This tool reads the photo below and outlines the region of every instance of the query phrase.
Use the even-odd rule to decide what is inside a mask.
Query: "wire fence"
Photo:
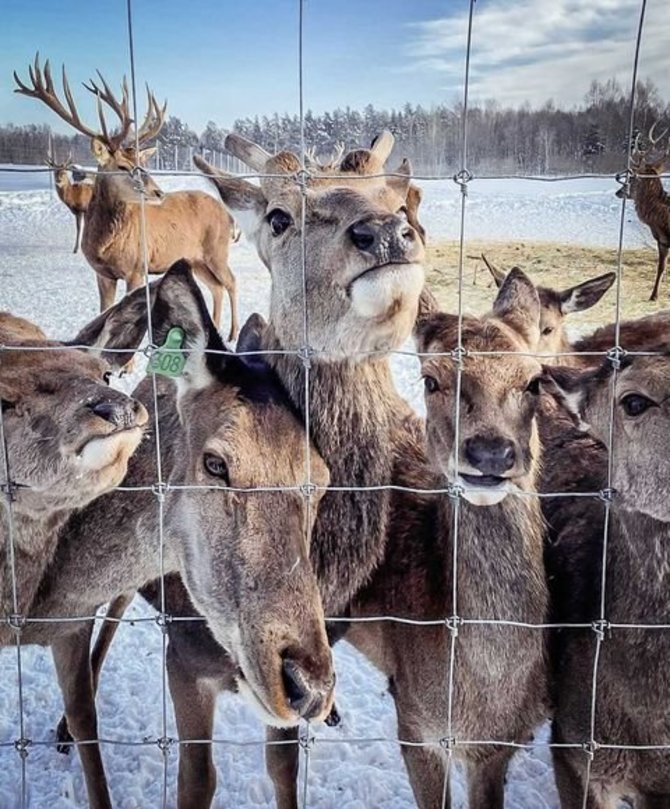
[[[507,496],[536,499],[569,497],[598,498],[605,512],[598,620],[581,623],[530,622],[463,615],[459,613],[459,564],[462,490],[453,485],[428,489],[390,484],[355,486],[337,483],[325,488],[314,481],[312,473],[310,397],[314,364],[320,361],[320,352],[310,345],[309,258],[306,240],[306,199],[312,174],[307,157],[303,82],[304,0],[296,0],[298,12],[298,84],[301,131],[300,169],[292,178],[302,197],[301,224],[302,345],[286,350],[262,351],[296,358],[303,366],[305,411],[304,480],[299,486],[251,487],[176,484],[163,474],[158,390],[155,376],[151,375],[156,453],[156,478],[149,486],[120,485],[119,491],[153,493],[157,519],[161,609],[156,617],[107,617],[107,622],[135,624],[155,622],[161,630],[161,734],[155,738],[134,740],[107,738],[74,741],[76,747],[103,744],[137,747],[156,746],[161,751],[163,764],[162,806],[167,807],[176,797],[169,794],[168,762],[171,749],[186,744],[246,746],[266,745],[264,740],[223,738],[181,739],[169,736],[167,667],[168,627],[173,622],[204,622],[206,618],[168,613],[165,586],[165,511],[167,498],[174,492],[223,490],[241,494],[299,492],[305,499],[310,526],[314,495],[319,492],[408,492],[449,498],[454,503],[451,539],[451,610],[438,619],[409,618],[393,614],[358,617],[328,616],[332,624],[394,623],[414,627],[443,627],[448,636],[448,657],[445,661],[447,718],[442,737],[429,741],[382,737],[316,738],[308,722],[303,725],[296,740],[268,742],[277,746],[298,745],[302,762],[300,792],[302,809],[311,807],[309,788],[313,776],[309,758],[315,745],[384,743],[404,747],[426,747],[440,752],[447,759],[441,805],[447,807],[452,763],[463,749],[479,747],[530,749],[539,742],[518,742],[499,738],[471,739],[459,737],[454,709],[455,678],[461,631],[465,626],[514,628],[544,633],[551,630],[592,630],[595,650],[591,681],[591,705],[588,736],[575,744],[547,742],[551,748],[570,748],[583,751],[587,767],[583,793],[583,808],[588,804],[592,762],[598,750],[670,751],[670,744],[610,744],[597,737],[598,675],[602,648],[611,630],[668,631],[670,627],[660,616],[657,623],[609,621],[606,599],[608,567],[608,546],[613,498],[613,468],[615,385],[623,356],[653,356],[656,352],[622,350],[620,343],[624,233],[627,199],[622,197],[618,230],[615,335],[611,348],[601,352],[551,352],[551,358],[587,357],[608,359],[612,366],[607,479],[603,488],[591,491],[514,492]],[[468,168],[468,109],[473,40],[477,34],[476,0],[469,0],[461,123],[460,166],[453,179],[460,193],[457,309],[458,317],[458,343],[455,351],[427,355],[398,348],[389,353],[402,357],[445,356],[457,362],[456,408],[454,414],[454,446],[459,446],[461,423],[461,389],[464,359],[471,356],[505,357],[506,351],[472,351],[463,342],[465,258],[468,190],[481,179],[501,179],[549,183],[603,176],[588,173],[554,177],[518,174],[475,177]],[[94,621],[96,615],[33,617],[20,613],[12,495],[19,482],[13,479],[3,416],[0,410],[0,441],[3,463],[1,488],[5,498],[8,564],[12,610],[4,619],[14,633],[18,690],[18,725],[15,739],[0,743],[0,748],[15,748],[21,767],[19,806],[24,809],[30,805],[26,765],[32,748],[56,745],[54,741],[27,738],[22,634],[27,626],[47,623],[82,625]],[[144,194],[140,194],[141,234],[149,346],[145,354],[156,350],[149,283],[150,273]],[[638,66],[647,2],[641,0],[631,75],[629,142],[633,139]],[[180,152],[178,147],[168,159],[159,155],[154,168],[169,167],[169,176],[192,175],[193,148]],[[127,0],[127,22],[131,95],[134,120],[138,119],[132,0]],[[216,167],[250,180],[276,176],[253,172],[231,155],[206,154]],[[613,180],[627,188],[633,173],[630,155]],[[64,346],[21,346],[21,351],[62,351]],[[46,168],[4,168],[0,171],[53,172]],[[388,354],[388,352],[360,352],[359,360]],[[413,175],[415,181],[431,182],[444,177]],[[0,355],[17,349],[0,345]],[[385,171],[380,177],[404,176]],[[532,352],[528,356],[543,357],[542,353]],[[245,356],[260,352],[239,352]]]

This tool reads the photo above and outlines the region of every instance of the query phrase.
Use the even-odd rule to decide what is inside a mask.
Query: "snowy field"
[[[0,169],[0,307],[35,321],[53,338],[69,338],[98,311],[94,274],[81,255],[73,255],[74,219],[49,189],[48,174],[10,174]],[[308,806],[320,809],[410,809],[414,804],[397,743],[395,715],[384,679],[344,642],[334,650],[339,679],[337,699],[343,722],[336,729],[313,727],[317,740],[310,754]],[[143,809],[161,806],[163,770],[162,755],[155,745],[125,747],[113,741],[140,742],[161,736],[162,636],[153,622],[121,625],[103,673],[99,698],[100,736],[111,741],[102,748],[115,807],[122,809]],[[616,248],[620,213],[614,180],[593,179],[551,183],[522,181],[472,181],[468,197],[466,238],[541,240]],[[70,809],[87,806],[78,756],[63,756],[45,743],[31,747],[26,763],[29,808]],[[273,806],[271,784],[264,774],[262,745],[243,746],[220,743],[214,748],[220,786],[214,806],[242,809]],[[26,738],[49,743],[62,708],[49,651],[30,646],[23,652],[23,684]],[[15,649],[0,651],[0,809],[19,809],[20,759],[14,747],[1,745],[19,737]],[[516,755],[508,779],[507,806],[522,809],[557,809],[557,799],[543,727],[534,750]],[[421,217],[431,239],[458,238],[460,190],[449,180],[422,183],[425,191]],[[231,265],[238,279],[241,323],[253,311],[267,312],[269,280],[251,247],[243,241],[231,250]],[[262,741],[264,730],[250,710],[233,696],[220,698],[215,728],[216,740]],[[419,408],[421,391],[417,364],[409,358],[393,362],[399,389]],[[176,807],[177,753],[174,749],[168,757],[168,807]],[[182,178],[160,180],[166,189],[206,187],[205,180]],[[626,224],[625,247],[636,247],[646,242],[635,220]],[[463,786],[457,777],[454,786],[455,808],[464,807]],[[147,616],[150,608],[135,600],[127,616]],[[177,736],[170,708],[167,734]],[[346,743],[347,739],[388,739],[360,744]]]

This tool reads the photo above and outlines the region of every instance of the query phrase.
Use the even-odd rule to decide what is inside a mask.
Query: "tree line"
[[[512,173],[557,174],[573,172],[615,172],[623,167],[627,150],[630,95],[614,78],[604,82],[593,81],[581,105],[566,110],[549,101],[537,109],[525,104],[516,108],[504,107],[494,100],[468,108],[468,167],[476,173]],[[341,144],[346,148],[367,145],[382,129],[390,129],[396,137],[396,154],[411,158],[416,174],[451,175],[460,165],[463,110],[461,106],[435,105],[429,109],[409,102],[400,109],[385,110],[369,105],[362,110],[338,109],[318,115],[308,110],[304,116],[305,142],[325,157]],[[54,134],[47,125],[8,126],[0,126],[0,163],[41,163],[50,146],[60,160],[71,153],[74,162],[90,162],[89,142],[85,136]],[[169,116],[157,140],[158,152],[155,167],[182,170],[191,168],[190,157],[196,151],[215,157],[223,154],[227,130],[210,121],[200,135],[176,116]],[[297,151],[301,142],[300,123],[297,115],[278,114],[236,120],[230,128],[272,151],[287,149]],[[670,117],[670,107],[651,80],[640,82],[636,88],[635,133],[645,133],[656,120]]]

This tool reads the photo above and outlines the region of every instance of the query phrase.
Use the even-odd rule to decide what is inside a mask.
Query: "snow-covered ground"
[[[46,173],[10,174],[0,169],[0,307],[35,321],[53,338],[69,338],[98,311],[94,274],[81,255],[73,255],[74,219],[50,190]],[[414,805],[398,746],[393,705],[382,676],[344,642],[335,648],[338,677],[338,704],[343,720],[338,728],[313,727],[317,740],[310,753],[308,806],[320,809],[408,809]],[[156,745],[126,746],[112,742],[140,742],[161,736],[162,653],[160,631],[152,621],[121,625],[103,673],[98,703],[101,738],[112,740],[103,750],[111,790],[117,809],[142,809],[161,806],[163,759]],[[473,181],[468,192],[466,238],[544,240],[617,247],[620,208],[614,180],[594,179],[551,183],[524,181]],[[26,761],[28,804],[33,809],[72,809],[87,806],[78,756],[64,757],[48,744],[32,746]],[[243,746],[220,743],[214,748],[220,783],[215,807],[272,807],[272,786],[264,774],[262,745]],[[50,742],[62,709],[49,650],[33,647],[22,650],[25,736],[33,741]],[[0,650],[0,809],[19,809],[21,760],[11,743],[19,736],[16,650]],[[508,806],[529,809],[556,809],[557,801],[544,727],[534,750],[516,755],[508,780]],[[423,221],[431,238],[457,238],[461,193],[451,180],[424,182]],[[252,248],[244,242],[232,249],[231,264],[238,278],[241,322],[253,311],[267,311],[269,281]],[[263,739],[263,727],[240,699],[225,695],[219,701],[214,738],[239,742]],[[419,367],[412,358],[395,358],[394,369],[399,389],[420,409]],[[175,749],[168,755],[168,807],[176,807],[177,754]],[[626,225],[626,246],[645,244],[644,234],[631,214]],[[162,178],[164,188],[206,187],[206,182],[195,178]],[[147,606],[136,600],[127,615],[137,617],[149,615]],[[462,783],[457,777],[454,786],[455,808],[464,806]],[[177,736],[169,708],[167,735]],[[347,739],[388,739],[348,744]]]

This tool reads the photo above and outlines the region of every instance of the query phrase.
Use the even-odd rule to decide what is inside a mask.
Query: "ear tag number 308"
[[[186,357],[181,351],[185,341],[185,333],[181,327],[171,327],[168,332],[162,346],[158,347],[149,360],[147,372],[173,378],[182,376],[186,362]]]

